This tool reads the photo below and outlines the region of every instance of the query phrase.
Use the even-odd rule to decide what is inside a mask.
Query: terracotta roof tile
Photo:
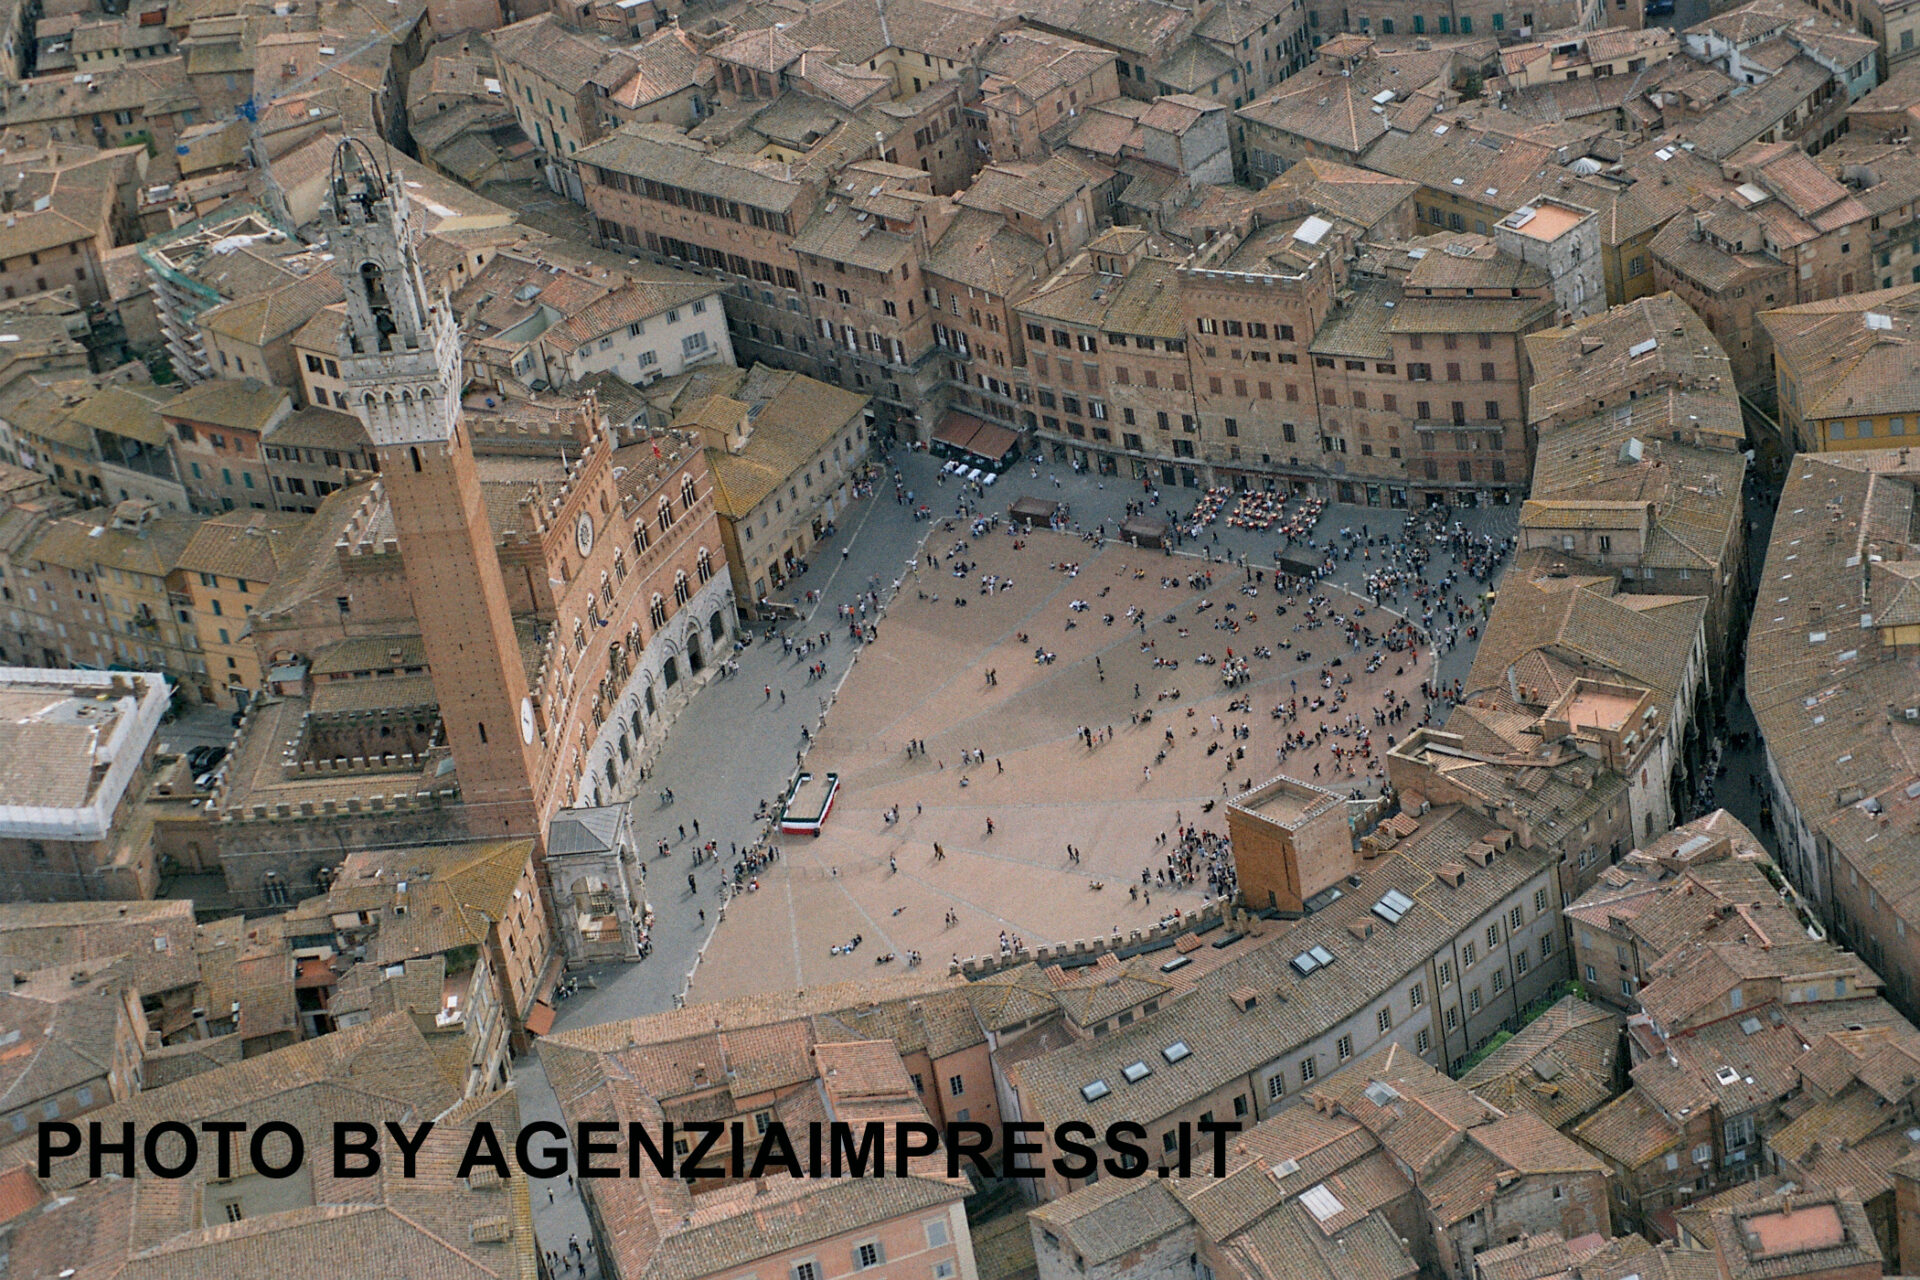
[[[1557,1130],[1565,1128],[1613,1097],[1616,1076],[1621,1073],[1621,1016],[1615,1011],[1567,996],[1474,1066],[1460,1081],[1478,1096],[1509,1113],[1524,1109],[1537,1113]]]

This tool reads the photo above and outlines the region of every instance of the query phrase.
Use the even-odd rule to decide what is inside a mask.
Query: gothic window
[[[688,577],[683,569],[676,571],[673,594],[676,604],[683,605],[687,603],[692,593]]]
[[[716,610],[710,617],[709,629],[711,638],[716,642],[722,641],[725,633],[725,623],[721,610]]]
[[[681,489],[681,502],[684,510],[690,510],[696,500],[696,493],[694,481],[691,477],[683,477]]]
[[[370,261],[363,263],[360,273],[364,295],[371,311],[377,334],[378,350],[389,352],[392,348],[392,336],[396,329],[392,313],[392,308],[384,283],[383,272],[377,264]]]
[[[573,644],[577,652],[584,652],[586,645],[586,634],[582,624],[577,619],[573,629]]]
[[[612,586],[603,572],[600,592],[602,601],[606,609],[611,613],[614,603]]]
[[[627,571],[623,550],[616,550],[614,562],[614,573],[616,581],[624,581]]]
[[[700,582],[705,583],[712,577],[713,570],[710,552],[707,548],[701,547],[697,554],[697,573]]]
[[[630,720],[634,736],[637,739],[643,736],[642,731],[642,718],[640,710],[636,707],[631,714]]]
[[[644,520],[642,520],[635,525],[633,538],[636,555],[644,555],[650,544],[650,532]]]
[[[656,592],[652,598],[649,613],[653,626],[657,628],[665,625],[668,616],[665,601],[661,594]]]
[[[663,496],[660,502],[658,512],[658,526],[663,533],[673,524],[674,516],[670,501]]]

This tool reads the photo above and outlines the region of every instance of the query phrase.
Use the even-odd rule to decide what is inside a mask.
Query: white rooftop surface
[[[171,691],[163,675],[147,673],[0,667],[0,837],[63,840],[99,840],[106,836],[121,799],[133,779],[165,711]]]

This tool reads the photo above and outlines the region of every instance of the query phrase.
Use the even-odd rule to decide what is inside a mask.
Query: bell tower
[[[461,353],[458,329],[446,300],[431,301],[419,268],[407,195],[397,178],[382,175],[367,145],[349,137],[334,152],[326,214],[329,245],[345,287],[347,314],[339,355],[350,404],[374,445],[462,796],[476,834],[541,835],[537,784],[542,748],[472,450],[460,421]]]

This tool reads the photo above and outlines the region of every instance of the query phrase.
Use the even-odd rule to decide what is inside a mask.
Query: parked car
[[[208,772],[215,768],[226,755],[227,747],[219,745],[201,745],[191,749],[187,756],[189,767],[196,775]]]

